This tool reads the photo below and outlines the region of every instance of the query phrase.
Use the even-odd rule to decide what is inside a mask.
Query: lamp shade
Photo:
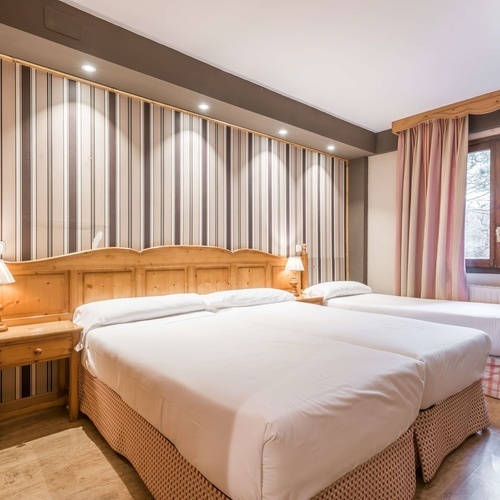
[[[14,283],[15,281],[7,266],[4,261],[0,259],[0,284],[7,284]]]
[[[290,271],[304,271],[304,267],[301,258],[297,256],[292,256],[290,257],[289,257],[286,265],[285,270]]]

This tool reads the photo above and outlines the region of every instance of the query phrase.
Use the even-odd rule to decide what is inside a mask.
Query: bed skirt
[[[477,381],[459,393],[448,398],[444,401],[426,410],[420,412],[415,422],[415,445],[422,472],[424,482],[431,481],[445,457],[459,446],[469,436],[489,426],[489,417],[488,410],[484,396],[481,381]]]
[[[155,499],[188,500],[200,498],[208,500],[229,498],[212,484],[180,454],[172,443],[124,402],[114,391],[81,367],[79,380],[80,410],[89,417],[112,448],[129,460]],[[412,499],[416,489],[414,431],[412,427],[395,442],[370,460],[356,468],[316,495],[315,500],[339,499],[362,500],[369,498],[387,498]]]
[[[483,385],[484,395],[495,398],[500,400],[500,357],[496,356],[489,356],[487,362],[482,381]]]

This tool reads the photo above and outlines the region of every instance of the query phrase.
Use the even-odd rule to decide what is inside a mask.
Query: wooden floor
[[[62,409],[53,409],[27,417],[0,423],[0,499],[44,500],[49,499],[93,500],[98,499],[151,499],[150,494],[128,462],[113,452],[88,419],[83,418],[74,423],[69,423],[66,411]],[[457,450],[448,456],[435,478],[426,486],[420,480],[415,498],[420,499],[489,500],[500,499],[500,400],[487,398],[492,423],[488,431],[471,437]]]
[[[425,484],[420,480],[417,485],[416,499],[439,500],[443,499],[464,500],[500,500],[500,400],[486,397],[490,414],[491,423],[487,431],[471,436],[456,450],[447,457],[436,475],[430,483]]]
[[[0,499],[27,500],[69,499],[73,500],[120,499],[148,499],[152,498],[148,491],[129,462],[114,452],[100,435],[90,420],[84,417],[73,423],[69,423],[67,411],[62,408],[55,408],[33,415],[0,423]]]

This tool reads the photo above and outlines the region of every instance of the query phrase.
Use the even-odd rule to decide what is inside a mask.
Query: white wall
[[[396,166],[397,152],[392,152],[386,154],[369,157],[368,162],[368,226],[367,231],[368,235],[367,252],[367,283],[375,292],[392,294],[394,290],[395,227],[395,206]],[[467,281],[469,285],[474,284],[500,287],[500,274],[467,274]]]
[[[368,234],[367,257],[367,284],[377,293],[385,293],[392,294],[394,289],[395,226],[396,161],[397,155],[395,151],[387,154],[373,156],[368,159]]]

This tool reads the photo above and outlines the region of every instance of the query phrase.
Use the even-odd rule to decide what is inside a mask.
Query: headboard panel
[[[17,282],[0,287],[0,301],[4,306],[2,317],[7,325],[23,324],[35,322],[71,319],[74,311],[79,305],[98,300],[123,297],[144,296],[191,292],[202,294],[222,290],[261,287],[271,287],[289,290],[291,273],[284,270],[288,258],[253,250],[237,250],[233,252],[222,248],[194,246],[164,246],[139,251],[123,248],[108,248],[91,250],[57,257],[32,261],[6,263]],[[307,287],[307,271],[299,277],[299,288]],[[304,267],[307,270],[307,254],[304,250],[302,256]]]
[[[70,279],[70,275],[69,271],[61,270],[38,270],[32,273],[28,270],[22,270],[18,272],[13,272],[16,281],[14,284],[1,287],[3,297],[2,302],[9,317],[37,316],[47,314],[56,314],[62,311],[68,311],[70,307],[70,301],[68,290]],[[14,264],[9,264],[10,269],[14,268]]]
[[[148,296],[167,294],[184,293],[188,292],[188,267],[173,266],[168,268],[156,267],[147,267],[143,269],[143,274],[144,290],[143,295]]]
[[[77,290],[81,288],[79,296],[78,302],[83,304],[100,300],[104,298],[119,298],[136,296],[136,268],[132,267],[120,270],[106,269],[101,270],[95,269],[85,270],[79,273],[77,281]]]

